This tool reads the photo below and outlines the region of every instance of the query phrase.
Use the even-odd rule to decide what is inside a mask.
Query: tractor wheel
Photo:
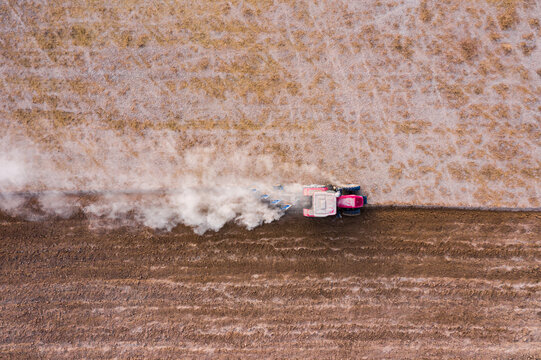
[[[360,215],[361,211],[361,209],[341,209],[341,211],[342,215],[347,216],[356,216]]]
[[[348,195],[352,194],[355,195],[359,195],[360,193],[360,186],[351,184],[349,185],[347,185],[341,188],[342,194],[343,195]]]

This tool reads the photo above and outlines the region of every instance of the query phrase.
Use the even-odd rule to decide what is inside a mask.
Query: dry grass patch
[[[531,179],[537,179],[541,178],[541,167],[537,166],[539,167],[530,167],[524,168],[520,170],[521,175]]]
[[[502,206],[502,202],[506,200],[502,195],[501,191],[497,190],[493,190],[489,187],[483,182],[479,180],[480,185],[477,190],[473,195],[474,198],[481,203],[490,203],[495,205],[493,206]]]
[[[13,114],[19,124],[23,125],[30,135],[43,140],[48,131],[52,129],[58,130],[64,128],[84,124],[86,120],[79,114],[71,112],[59,110],[52,110],[48,111],[33,109],[35,110],[18,109],[13,112]]]
[[[136,42],[136,46],[139,48],[143,48],[143,47],[147,46],[151,39],[149,35],[148,34],[144,34],[140,36],[139,36]]]
[[[400,164],[400,166],[396,167],[392,165],[390,166],[388,171],[391,178],[397,180],[401,178],[403,178],[402,177],[404,166],[403,164]]]
[[[522,65],[515,67],[513,70],[520,76],[522,80],[526,81],[530,79],[530,74],[527,68]]]
[[[518,24],[520,20],[517,12],[517,8],[520,4],[524,4],[524,0],[487,0],[488,3],[496,6],[498,10],[498,14],[497,18],[499,25],[502,30],[508,30],[513,29],[514,25]]]
[[[496,42],[502,39],[502,37],[501,33],[493,31],[489,34],[489,38],[493,41]]]
[[[510,117],[510,109],[508,105],[499,103],[501,104],[499,104],[492,106],[491,110],[491,114],[497,119],[509,119]]]
[[[411,38],[399,35],[396,35],[393,40],[391,44],[392,48],[401,54],[406,58],[410,59],[413,54],[413,50],[412,49],[413,45],[413,41]]]
[[[478,51],[479,41],[476,39],[467,39],[460,42],[460,51],[463,59],[467,61],[470,61],[474,59],[478,55]]]
[[[452,84],[440,83],[438,87],[438,90],[443,93],[450,106],[454,108],[459,108],[463,106],[468,102],[469,98],[465,93],[460,85],[456,84]]]
[[[455,162],[448,165],[447,169],[452,178],[459,181],[463,181],[468,182],[471,178],[473,173],[471,164],[467,166],[463,166],[462,164]]]
[[[501,45],[501,49],[502,49],[504,54],[506,55],[510,55],[512,52],[512,45],[508,43],[505,43]]]
[[[536,47],[536,45],[534,44],[529,44],[526,42],[520,42],[519,45],[519,47],[524,55],[527,56],[529,56],[533,51]]]
[[[39,32],[34,32],[33,35],[37,42],[39,46],[42,50],[49,51],[53,50],[58,47],[61,43],[62,31],[58,30],[47,29]]]
[[[487,75],[497,73],[495,74],[505,75],[505,67],[500,60],[500,58],[493,55],[491,55],[486,59],[480,62],[478,70],[481,75],[485,76]]]
[[[126,48],[132,46],[134,42],[134,36],[132,31],[125,30],[121,32],[116,35],[115,40],[117,44],[120,48]]]
[[[491,154],[497,159],[502,161],[507,160],[512,160],[517,159],[517,157],[520,153],[520,149],[515,143],[510,141],[503,140],[496,143],[498,144],[488,146]]]
[[[500,14],[498,17],[498,21],[500,25],[500,27],[504,30],[509,30],[517,21],[518,23],[518,18],[516,12],[514,11],[511,11]]]
[[[509,91],[509,87],[507,84],[501,83],[500,84],[494,85],[493,88],[501,97],[505,99],[506,98]]]
[[[192,89],[203,90],[208,96],[222,100],[225,100],[226,91],[230,88],[229,81],[221,77],[218,76],[210,78],[192,78],[189,84]]]
[[[35,104],[46,104],[54,108],[58,107],[59,99],[57,96],[53,95],[47,95],[39,94],[41,95],[36,95],[32,97],[32,102]]]
[[[92,31],[81,25],[75,25],[71,27],[70,36],[74,45],[79,46],[85,46],[87,47],[92,45],[93,40],[95,37]]]
[[[266,144],[264,147],[264,152],[268,154],[272,154],[274,156],[278,157],[280,160],[285,162],[288,158],[291,151],[290,147],[288,145],[277,143],[269,143],[271,144]]]
[[[504,176],[505,175],[503,171],[499,169],[492,165],[486,165],[481,169],[480,174],[482,176],[486,179],[490,181],[497,181],[501,180]]]
[[[432,12],[428,9],[427,2],[426,0],[423,0],[420,5],[418,11],[419,9],[419,16],[421,20],[422,21],[426,23],[430,22],[432,20],[433,16]]]
[[[395,133],[414,134],[418,134],[422,132],[427,130],[430,125],[430,123],[426,121],[420,120],[406,120],[404,121],[395,121]]]

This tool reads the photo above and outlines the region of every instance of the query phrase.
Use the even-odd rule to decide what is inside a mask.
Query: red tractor
[[[344,216],[356,216],[360,214],[362,208],[366,203],[366,196],[361,195],[360,190],[360,186],[356,185],[337,186],[333,185],[312,185],[303,187],[303,195],[309,198],[311,204],[309,208],[303,208],[303,215],[307,217],[325,217],[333,215]]]

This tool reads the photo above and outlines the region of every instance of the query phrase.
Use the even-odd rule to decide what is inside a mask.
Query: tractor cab
[[[336,215],[337,211],[337,203],[336,198],[337,194],[333,190],[329,191],[325,186],[321,188],[305,188],[303,192],[305,196],[311,196],[311,201],[312,205],[309,209],[305,208],[303,210],[303,215],[307,217],[324,217],[332,215]]]

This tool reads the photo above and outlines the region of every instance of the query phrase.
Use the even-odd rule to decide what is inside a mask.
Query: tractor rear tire
[[[344,216],[356,216],[360,215],[361,211],[361,209],[356,208],[354,209],[341,209],[341,214]]]
[[[342,195],[360,195],[360,186],[356,185],[348,185],[341,188]]]

